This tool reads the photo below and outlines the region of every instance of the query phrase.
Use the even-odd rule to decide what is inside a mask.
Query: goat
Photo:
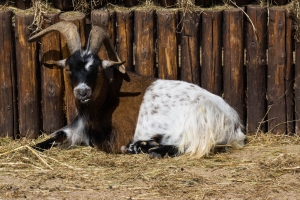
[[[56,61],[52,60],[44,63],[44,66],[52,69],[59,68],[66,70],[68,82],[72,85],[78,115],[70,124],[52,133],[50,138],[33,146],[37,149],[48,149],[53,146],[70,147],[80,144],[94,146],[103,151],[113,153],[138,153],[142,152],[149,153],[150,157],[162,157],[167,154],[171,156],[186,154],[196,157],[201,157],[209,153],[216,144],[236,144],[240,147],[244,145],[245,136],[242,131],[243,127],[236,111],[232,108],[220,97],[215,95],[196,85],[181,81],[162,80],[151,77],[141,76],[132,72],[126,72],[123,63],[119,58],[107,35],[102,28],[95,26],[91,30],[86,47],[82,49],[77,27],[69,22],[59,22],[49,27],[30,38],[30,42],[35,41],[52,31],[59,31],[66,40],[71,54],[67,59]],[[97,55],[102,43],[105,45],[110,60],[101,60]]]

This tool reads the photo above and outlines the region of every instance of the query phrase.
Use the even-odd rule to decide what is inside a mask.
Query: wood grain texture
[[[293,60],[293,46],[294,42],[293,25],[293,20],[291,10],[286,10],[286,66],[285,83],[285,87],[286,93],[285,91],[286,97],[285,95],[286,100],[286,104],[287,120],[286,118],[287,123],[286,125],[287,129],[287,133],[293,133],[295,132],[294,111],[295,107],[294,94],[294,89],[293,91],[295,76]]]
[[[34,14],[15,13],[15,34],[16,52],[18,52],[16,55],[17,82],[18,86],[18,107],[19,125],[20,137],[35,138],[40,134],[40,96],[39,87],[40,83],[38,74],[39,74],[38,60],[37,45],[36,43],[29,43],[28,40],[30,36],[30,29],[28,28],[32,23],[34,18]]]
[[[0,56],[1,60],[0,65],[0,99],[0,136],[5,137],[5,136],[12,137],[17,133],[17,113],[16,115],[17,110],[16,106],[17,106],[15,93],[16,85],[15,78],[16,80],[15,73],[15,66],[13,60],[13,46],[12,23],[12,12],[7,10],[2,10],[0,13],[0,18],[1,22],[0,29]]]
[[[183,24],[182,28],[181,37],[181,69],[180,67],[181,72],[180,75],[182,80],[199,85],[200,85],[200,40],[199,42],[200,36],[199,37],[200,28],[200,24],[201,16],[200,12],[189,12],[182,16],[181,19]]]
[[[135,59],[135,70],[138,74],[146,76],[150,76],[154,77],[155,73],[155,66],[156,62],[155,57],[155,50],[154,46],[155,44],[154,25],[155,27],[154,18],[154,10],[135,10],[134,13],[134,42],[136,46],[135,53],[134,51]]]
[[[259,6],[247,6],[247,12],[255,28],[255,30],[249,20],[247,18],[246,29],[246,56],[247,78],[247,118],[246,129],[248,134],[256,133],[257,129],[264,132],[267,130],[267,123],[259,123],[265,120],[264,117],[266,116],[267,110],[266,96],[267,90],[267,65],[266,61],[267,39],[267,8]]]
[[[178,78],[178,53],[176,28],[178,15],[177,11],[167,11],[163,10],[161,11],[157,11],[157,31],[158,39],[157,37],[158,43],[158,77],[162,79],[177,80]]]
[[[268,109],[270,109],[268,115],[268,131],[275,133],[281,133],[281,134],[286,132],[286,113],[285,86],[286,64],[286,50],[285,52],[286,42],[285,40],[286,36],[286,25],[285,10],[283,9],[273,7],[269,9],[269,19],[268,42],[268,82],[267,80],[268,88]]]
[[[133,11],[116,11],[116,24],[117,22],[116,31],[116,47],[117,53],[122,61],[126,61],[124,64],[125,68],[130,71],[134,71],[133,60]]]
[[[244,100],[245,96],[244,79],[244,49],[243,45],[244,31],[244,16],[243,12],[239,9],[225,9],[223,16],[223,22],[224,26],[223,33],[224,62],[223,70],[224,86],[224,98],[238,113],[243,122],[245,121],[245,113]]]
[[[202,56],[201,79],[201,87],[217,95],[222,96],[222,76],[223,78],[222,69],[222,34],[223,28],[222,30],[223,11],[208,11],[202,15],[202,45],[201,43],[202,49]]]

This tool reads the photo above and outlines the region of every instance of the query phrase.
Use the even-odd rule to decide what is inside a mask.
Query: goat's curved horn
[[[121,62],[111,42],[110,41],[109,35],[100,27],[98,26],[94,26],[91,31],[89,37],[87,49],[91,51],[95,54],[98,54],[99,51],[103,42],[104,45],[108,54],[110,60],[115,61]]]
[[[78,30],[78,29],[75,24],[71,23],[73,22],[61,21],[63,22],[59,22],[43,30],[35,35],[29,39],[29,42],[35,41],[42,37],[46,34],[52,31],[59,31],[64,37],[67,43],[70,53],[73,54],[73,53],[81,48],[81,43],[80,36]]]
[[[103,42],[104,45],[108,54],[109,59],[113,61],[122,62],[112,44],[108,35],[102,28],[98,26],[94,26],[90,32],[90,33],[87,45],[87,50],[93,52],[93,54],[98,54],[99,51]],[[125,67],[123,64],[119,67],[119,71],[123,73],[125,73]]]

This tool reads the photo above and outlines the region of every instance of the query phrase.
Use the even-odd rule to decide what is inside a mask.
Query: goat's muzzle
[[[80,84],[74,88],[74,95],[77,102],[81,104],[88,104],[92,99],[92,89],[90,87],[83,83]]]

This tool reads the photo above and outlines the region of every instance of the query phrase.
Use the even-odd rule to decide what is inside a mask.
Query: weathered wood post
[[[195,0],[195,5],[203,7],[208,7],[212,6],[213,2],[214,1],[208,0]]]
[[[53,0],[52,3],[53,1],[53,5],[54,7],[59,9],[63,11],[68,11],[73,9],[73,5],[72,0]]]
[[[108,34],[110,38],[111,43],[114,45],[115,45],[115,11],[107,10],[109,11],[101,10],[93,10],[91,14],[92,25],[95,26],[99,26],[103,28]],[[109,59],[107,52],[103,44],[102,46],[98,54],[98,55],[102,60]]]
[[[200,39],[199,35],[200,29],[199,31],[200,25],[200,13],[199,13],[195,11],[193,12],[188,12],[184,14],[181,14],[182,25],[181,40],[181,72],[180,74],[181,78],[179,79],[192,83],[196,83],[194,84],[200,85],[200,43],[199,39]]]
[[[275,133],[286,133],[286,123],[287,115],[286,110],[285,91],[286,93],[285,86],[286,64],[286,53],[285,49],[286,45],[285,41],[286,37],[285,33],[286,29],[285,10],[277,7],[269,8],[269,18],[268,41],[268,79],[267,83],[268,99],[268,107],[269,111],[268,116],[268,131]]]
[[[155,48],[154,19],[154,10],[135,10],[134,13],[134,42],[136,46],[136,49],[134,53],[135,57],[135,70],[138,74],[146,76],[154,76],[155,74],[155,66],[156,62],[155,57]]]
[[[295,95],[295,133],[300,136],[300,39],[299,37],[295,44],[295,81],[294,85]]]
[[[84,46],[86,41],[84,27],[85,29],[85,14],[80,12],[74,11],[72,12],[66,12],[60,15],[59,18],[62,21],[68,21],[72,22],[78,27],[81,39],[81,43],[83,47]],[[71,84],[66,77],[67,75],[65,71],[64,72],[64,76],[65,94],[66,114],[67,119],[67,123],[69,123],[73,120],[77,113],[77,110],[75,105],[75,101],[72,89],[73,88],[69,87]],[[71,55],[70,54],[65,40],[62,36],[61,39],[61,43],[62,59],[66,58]]]
[[[124,6],[129,7],[131,7],[136,5],[140,2],[137,0],[123,0]]]
[[[42,108],[43,131],[47,133],[51,133],[57,130],[63,126],[65,122],[64,111],[64,104],[63,100],[64,96],[63,75],[63,71],[58,69],[49,69],[42,65],[44,62],[50,60],[61,60],[60,43],[60,36],[58,32],[51,32],[44,36],[41,40],[41,52],[42,56],[41,69],[41,74]],[[44,29],[58,22],[59,21],[59,17],[60,10],[55,12],[44,14],[44,18],[43,29]]]
[[[177,80],[178,78],[178,60],[177,37],[176,30],[178,15],[177,11],[167,10],[157,10],[157,28],[158,50],[158,77],[162,79],[166,79]]]
[[[202,45],[201,43],[202,49],[202,56],[201,79],[201,87],[217,95],[222,96],[222,76],[223,78],[222,69],[222,22],[223,12],[219,10],[215,11],[206,11],[202,16]]]
[[[20,8],[18,9],[23,9],[24,10],[30,8],[31,2],[31,0],[17,0],[13,1],[15,2],[15,7]]]
[[[159,0],[159,5],[165,7],[172,7],[176,4],[176,0]]]
[[[17,110],[16,95],[15,91],[16,87],[15,72],[15,68],[13,60],[13,52],[12,17],[12,12],[8,10],[2,10],[0,13],[1,26],[0,27],[0,56],[1,60],[0,65],[0,110],[0,136],[3,137],[7,136],[12,137],[17,134]]]
[[[286,125],[287,129],[287,133],[295,133],[294,112],[295,105],[294,104],[294,89],[293,91],[294,84],[294,80],[293,59],[293,47],[294,39],[293,41],[294,36],[293,31],[293,21],[292,14],[290,10],[286,10],[286,56],[287,54],[286,61],[286,67],[285,82],[286,104],[287,120],[286,118],[287,123]]]
[[[20,13],[16,12],[15,15],[15,33],[16,53],[16,64],[17,72],[18,94],[19,128],[21,138],[22,137],[34,138],[38,136],[40,132],[40,104],[39,91],[38,86],[40,85],[38,73],[39,71],[38,62],[37,43],[29,43],[28,40],[30,36],[30,30],[29,26],[33,23],[34,16],[31,12],[26,14],[21,12]]]
[[[247,7],[247,13],[250,18],[251,22],[247,18],[246,29],[246,56],[247,78],[247,113],[246,132],[250,134],[252,133],[256,133],[257,130],[265,132],[267,129],[266,123],[260,123],[267,119],[263,118],[266,116],[267,112],[266,94],[267,90],[267,65],[266,61],[267,39],[267,8],[256,5],[252,5]]]
[[[122,61],[126,61],[124,64],[126,70],[134,71],[133,62],[133,11],[116,11],[116,24],[117,22],[116,31],[116,49],[119,56]]]
[[[228,9],[224,10],[223,18],[224,30],[223,46],[224,48],[224,64],[223,68],[224,90],[224,98],[238,113],[243,122],[245,117],[244,106],[244,99],[245,95],[244,84],[244,58],[243,37],[244,29],[243,31],[244,20],[244,16],[243,12],[239,9],[235,8],[236,9]]]

